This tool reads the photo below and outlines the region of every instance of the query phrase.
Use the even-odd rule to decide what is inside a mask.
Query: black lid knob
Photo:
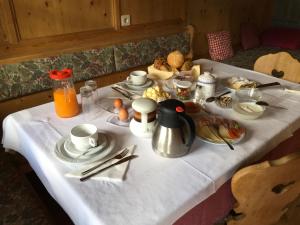
[[[184,113],[185,113],[185,107],[184,103],[175,99],[169,99],[159,103],[158,116],[158,123],[163,126],[170,128],[178,128],[182,126],[183,124],[181,120],[179,118],[179,114]]]

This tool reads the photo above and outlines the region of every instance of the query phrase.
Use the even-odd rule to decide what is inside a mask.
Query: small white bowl
[[[248,101],[250,102],[238,102],[234,104],[233,105],[232,109],[233,109],[235,115],[238,117],[242,119],[249,120],[253,120],[258,118],[262,116],[266,108],[264,106],[258,105],[254,102],[252,101]]]

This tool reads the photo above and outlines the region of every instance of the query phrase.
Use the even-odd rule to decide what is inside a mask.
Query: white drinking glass
[[[80,88],[81,104],[82,108],[82,112],[85,120],[88,121],[94,119],[94,118],[96,115],[96,105],[94,99],[93,93],[93,89],[89,86],[84,86]]]
[[[93,94],[94,103],[96,104],[99,98],[98,94],[97,85],[96,81],[92,80],[88,80],[86,81],[85,82],[85,86],[88,86],[92,88]]]

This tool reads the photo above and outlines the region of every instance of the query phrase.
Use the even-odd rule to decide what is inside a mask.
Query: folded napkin
[[[128,161],[121,164],[117,165],[102,172],[90,178],[91,179],[97,180],[116,181],[121,181],[125,179],[125,175],[128,167],[129,161]],[[92,163],[79,169],[65,174],[66,177],[78,178],[78,179],[82,177],[81,173],[86,170],[94,166],[103,162],[109,158],[112,158],[124,150],[124,148],[117,152],[104,158],[104,159]],[[93,171],[94,172],[101,170],[101,169],[110,165],[116,162],[121,159],[114,159],[104,164],[100,167]],[[133,145],[129,147],[126,147],[129,151],[127,155],[126,156],[132,155],[134,151],[135,147],[135,145]]]

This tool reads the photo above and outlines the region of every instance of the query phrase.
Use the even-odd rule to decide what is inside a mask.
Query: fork
[[[85,175],[98,168],[104,164],[114,159],[121,159],[126,156],[129,151],[128,147],[127,149],[126,147],[124,150],[115,156],[106,160],[107,161],[101,162],[101,163],[94,166],[89,169],[86,170],[81,173],[83,175]]]
[[[212,124],[213,132],[213,134],[217,136],[218,137],[220,137],[228,146],[231,150],[234,150],[234,148],[230,142],[229,142],[220,134],[218,125],[214,124]]]

